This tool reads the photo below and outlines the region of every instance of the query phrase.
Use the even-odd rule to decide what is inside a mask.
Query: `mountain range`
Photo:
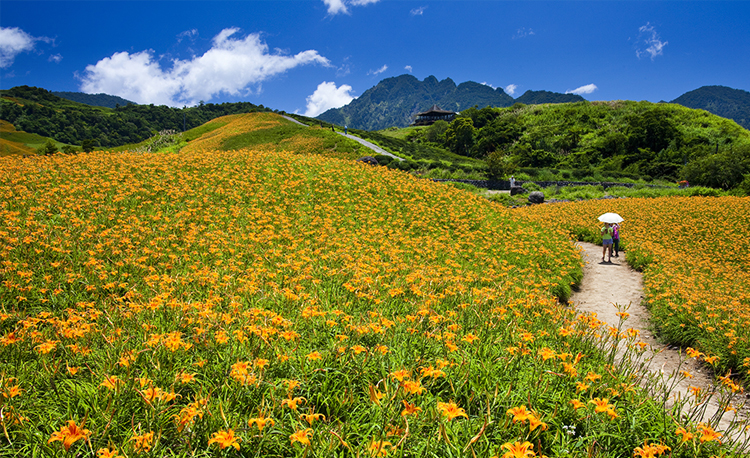
[[[417,113],[424,111],[435,105],[447,110],[460,111],[473,107],[507,107],[519,103],[527,105],[586,101],[580,95],[564,94],[546,91],[528,91],[514,99],[502,89],[470,81],[457,85],[449,78],[439,81],[432,75],[421,81],[408,74],[383,80],[344,107],[329,110],[319,115],[317,119],[335,124],[363,130],[375,131],[391,127],[405,127],[412,123]],[[699,109],[733,120],[746,129],[750,129],[750,92],[723,86],[704,86],[679,96],[670,102],[690,108]],[[104,94],[88,94],[76,92],[53,92],[48,94],[91,106],[115,108],[137,105],[120,97]]]
[[[527,105],[586,101],[583,97],[573,94],[565,94],[546,91],[527,91],[515,100],[501,88],[496,89],[486,85],[469,81],[457,85],[449,78],[439,81],[432,75],[421,81],[408,74],[383,80],[344,107],[329,110],[316,117],[321,120],[362,130],[379,130],[394,126],[405,127],[412,123],[417,113],[424,111],[435,105],[445,110],[461,111],[471,107],[507,107],[519,103]],[[750,130],[750,92],[721,86],[705,86],[684,94],[671,102],[690,108],[703,109],[711,113],[731,119]]]
[[[493,88],[487,85],[469,81],[457,85],[450,77],[440,81],[434,76],[430,76],[421,81],[411,75],[402,75],[383,80],[344,107],[331,109],[319,115],[317,119],[336,124],[364,130],[380,130],[392,126],[405,127],[412,123],[416,114],[436,105],[443,109],[457,112],[475,106],[482,108],[487,106],[496,107],[507,107],[517,103],[531,104],[576,102],[585,100],[580,95],[555,93],[546,91],[528,91],[515,100],[501,88]]]

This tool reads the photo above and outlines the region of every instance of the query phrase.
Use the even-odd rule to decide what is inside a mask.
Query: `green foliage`
[[[44,89],[26,86],[21,86],[0,91],[0,119],[10,122],[19,130],[52,138],[58,142],[81,145],[85,140],[91,140],[93,148],[110,147],[138,143],[151,137],[157,132],[165,130],[181,131],[197,127],[215,118],[230,114],[264,111],[270,111],[262,106],[258,106],[245,102],[239,103],[205,104],[195,107],[181,109],[163,106],[129,104],[113,109],[89,106],[58,97]]]
[[[739,185],[737,188],[738,191],[747,196],[750,196],[750,174],[746,174],[745,176],[744,174],[743,180]]]
[[[55,142],[50,139],[45,142],[41,147],[37,149],[37,154],[42,155],[50,155],[54,154],[59,151],[55,143]]]
[[[617,197],[618,198],[647,198],[670,197],[693,197],[697,196],[708,197],[719,197],[728,195],[728,193],[714,188],[698,187],[680,188],[648,187],[643,185],[632,187],[616,186],[605,188],[601,185],[586,185],[582,186],[548,187],[543,190],[546,200],[554,199],[559,200],[578,201]],[[527,195],[518,195],[512,197],[508,194],[497,194],[489,198],[506,206],[522,205],[526,203]],[[540,190],[539,186],[533,183],[524,183],[523,187],[529,191]]]
[[[697,184],[727,190],[735,187],[744,181],[744,175],[750,172],[750,159],[746,158],[740,159],[735,155],[727,153],[720,153],[697,159],[687,164],[682,170],[681,177],[693,184]]]
[[[454,153],[466,156],[471,156],[471,149],[474,143],[475,131],[471,118],[463,117],[458,117],[449,126],[445,133],[445,142],[449,149]]]
[[[513,157],[500,151],[494,151],[488,155],[486,160],[487,168],[487,174],[490,179],[496,180],[505,179],[514,173],[515,173],[518,168],[517,164],[513,159]]]
[[[116,108],[119,106],[125,106],[129,104],[133,104],[135,103],[120,97],[101,93],[97,94],[90,94],[78,92],[54,91],[52,94],[59,97],[79,103],[94,106],[110,108]]]
[[[534,104],[564,103],[579,102],[586,100],[582,96],[574,94],[564,94],[547,91],[537,91],[527,90],[525,93],[516,99],[516,103],[520,103],[529,105]]]
[[[468,109],[453,124],[468,116],[474,123],[475,131],[474,142],[467,156],[488,158],[491,153],[499,151],[490,161],[509,154],[520,167],[568,169],[574,180],[589,178],[601,182],[607,177],[617,180],[622,178],[650,180],[656,178],[674,182],[680,177],[688,177],[691,183],[728,189],[742,182],[742,175],[748,171],[747,160],[750,156],[750,133],[733,122],[700,110],[687,109],[678,105],[620,101],[616,102],[586,102],[541,106],[515,105],[509,108]],[[455,148],[446,134],[446,146]],[[494,162],[488,169],[495,170],[498,164]],[[448,132],[454,131],[458,125],[449,127]]]
[[[705,86],[698,89],[686,93],[671,102],[679,104],[689,108],[702,109],[714,114],[731,119],[747,129],[750,129],[750,92],[721,86]]]
[[[449,124],[447,121],[442,120],[438,120],[430,126],[424,129],[424,137],[427,142],[439,143],[444,141],[446,132],[448,128]]]

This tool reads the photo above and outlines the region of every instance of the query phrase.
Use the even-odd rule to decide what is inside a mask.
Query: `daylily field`
[[[600,212],[617,210],[628,220],[622,231],[629,261],[645,268],[647,299],[665,337],[683,344],[721,371],[749,371],[747,238],[743,234],[750,211],[748,198],[640,199],[540,206],[520,211],[506,209],[474,195],[401,172],[358,164],[336,143],[302,135],[271,145],[224,151],[234,137],[288,122],[269,113],[228,118],[225,126],[177,153],[94,153],[82,155],[0,159],[0,456],[168,456],[619,457],[743,456],[712,424],[683,420],[645,389],[646,379],[626,363],[616,363],[610,348],[624,340],[633,361],[645,352],[636,331],[604,327],[595,317],[577,314],[566,302],[572,285],[580,281],[583,269],[571,236],[592,236]],[[716,387],[727,399],[740,387],[727,377]]]

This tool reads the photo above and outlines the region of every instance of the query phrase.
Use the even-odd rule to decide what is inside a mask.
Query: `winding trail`
[[[403,161],[404,159],[391,153],[380,147],[368,141],[350,134],[342,132],[336,131],[336,133],[340,135],[356,141],[375,152],[375,153],[387,156],[399,161]],[[286,119],[295,123],[303,126],[308,127],[307,125],[289,116],[281,115]]]
[[[678,348],[662,344],[654,337],[649,326],[650,315],[645,306],[641,304],[643,297],[642,275],[630,267],[625,260],[625,256],[622,251],[619,258],[611,257],[612,263],[602,262],[602,247],[587,242],[578,242],[585,263],[583,280],[578,290],[573,292],[571,300],[580,312],[595,312],[599,319],[616,328],[620,320],[617,306],[628,307],[627,311],[630,315],[622,326],[622,330],[633,328],[640,331],[640,340],[649,345],[645,355],[645,368],[664,380],[671,375],[675,376],[668,403],[672,403],[679,399],[695,398],[689,387],[696,387],[710,391],[714,384],[714,377],[693,359],[686,359],[684,353],[681,355]],[[706,404],[701,416],[692,421],[710,422],[720,431],[726,431],[735,419],[739,421],[747,418],[747,412],[742,410],[737,414],[728,411],[722,415],[718,423],[714,419],[720,415],[718,402],[713,398]],[[737,443],[750,442],[750,432],[735,431],[725,437]],[[694,378],[684,378],[678,375],[680,371],[688,371]]]

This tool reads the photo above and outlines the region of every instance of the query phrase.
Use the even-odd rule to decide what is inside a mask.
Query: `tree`
[[[636,151],[640,148],[649,149],[654,152],[658,152],[668,147],[672,140],[679,135],[679,132],[669,117],[667,112],[658,108],[651,108],[642,113],[629,116],[628,121],[628,145],[630,151]]]
[[[472,147],[474,143],[475,133],[473,122],[470,118],[459,117],[452,121],[445,132],[446,144],[450,150],[459,155],[469,156]]]
[[[444,140],[446,132],[449,126],[448,122],[443,120],[439,120],[435,122],[424,131],[425,138],[428,142],[437,143],[442,143]]]
[[[487,155],[486,160],[488,178],[495,180],[503,179],[516,172],[518,167],[512,156],[501,150],[497,151],[494,151]]]
[[[55,154],[58,150],[56,144],[52,140],[48,139],[41,147],[37,149],[37,154],[42,155],[50,155]]]
[[[750,160],[740,158],[726,153],[722,153],[704,157],[690,162],[681,170],[681,177],[685,180],[689,181],[691,185],[699,185],[716,188],[721,188],[727,190],[735,187],[744,181],[744,175],[750,171]]]
[[[93,140],[87,139],[88,140],[83,140],[81,144],[82,150],[87,153],[91,152],[94,148],[94,144]]]

